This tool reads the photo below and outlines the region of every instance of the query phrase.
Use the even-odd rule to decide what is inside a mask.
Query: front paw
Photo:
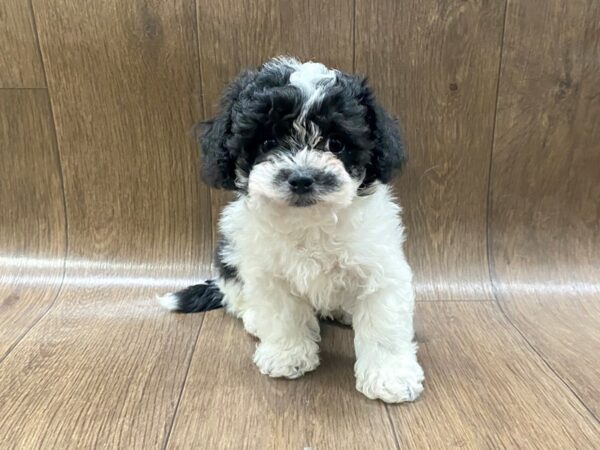
[[[287,345],[268,343],[260,343],[258,346],[254,355],[254,362],[257,366],[262,374],[272,377],[283,377],[292,379],[300,377],[305,373],[316,369],[319,364],[318,351],[318,345],[312,341],[308,341],[292,345]]]
[[[422,383],[424,379],[423,371],[415,358],[406,362],[401,359],[393,359],[384,363],[370,367],[362,367],[358,361],[355,372],[356,378],[356,389],[371,399],[380,399],[387,403],[395,403],[410,402],[416,400],[423,390]]]

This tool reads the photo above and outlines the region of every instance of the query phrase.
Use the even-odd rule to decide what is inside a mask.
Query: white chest
[[[257,210],[251,208],[241,200],[228,206],[222,217],[221,230],[225,237],[234,244],[231,263],[239,269],[242,280],[276,280],[285,284],[291,293],[310,302],[316,309],[327,312],[352,301],[366,291],[383,276],[382,259],[396,259],[401,251],[401,239],[402,231],[397,214],[398,209],[391,201],[386,190],[368,198],[358,199],[354,205],[336,215],[326,212],[309,216],[307,212],[294,210]]]

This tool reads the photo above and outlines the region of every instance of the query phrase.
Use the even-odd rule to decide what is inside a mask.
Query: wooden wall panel
[[[24,0],[1,0],[0,5],[0,88],[32,88],[45,86],[44,74],[37,41],[34,23],[29,2]]]
[[[600,377],[600,337],[599,333],[600,311],[597,305],[600,298],[600,137],[600,4],[594,0],[569,2],[553,1],[510,2],[508,9],[492,167],[490,230],[493,276],[503,308],[518,328],[596,415],[600,415],[600,393],[597,381]]]
[[[49,8],[43,3],[33,2],[56,120],[58,139],[65,175],[65,185],[70,234],[69,255],[73,260],[88,259],[107,263],[126,261],[151,265],[151,270],[172,273],[179,263],[195,263],[197,273],[207,269],[210,252],[210,213],[208,190],[198,183],[198,153],[193,142],[191,129],[200,112],[199,98],[200,88],[195,31],[195,13],[192,3],[181,1],[167,4],[161,1],[105,2],[76,2],[61,0]]]
[[[47,310],[56,296],[62,277],[66,247],[65,218],[59,163],[47,92],[42,90],[0,89],[0,216],[0,361],[20,338]]]
[[[197,13],[199,52],[202,75],[203,96],[205,112],[208,117],[214,115],[221,91],[234,76],[244,68],[255,67],[277,53],[279,42],[279,9],[277,0],[236,1],[230,0],[218,2],[210,0],[197,0]]]
[[[556,292],[559,298],[594,296],[600,295],[598,272],[600,264],[600,113],[600,5],[596,0],[567,2],[555,1],[511,2],[508,11],[492,170],[492,206],[490,222],[495,271],[498,281],[514,292],[538,291],[546,295]]]
[[[325,2],[314,0],[280,0],[281,41],[277,53],[294,55],[302,60],[312,60],[320,62],[330,67],[352,72],[354,63],[353,59],[354,41],[353,31],[354,17],[354,5],[352,0],[332,0]]]
[[[400,117],[409,154],[409,165],[397,185],[408,233],[407,256],[414,270],[418,299],[468,299],[491,298],[488,276],[486,248],[486,210],[489,164],[504,12],[504,0],[484,2],[444,1],[380,1],[356,0],[356,71],[368,76],[383,104]]]

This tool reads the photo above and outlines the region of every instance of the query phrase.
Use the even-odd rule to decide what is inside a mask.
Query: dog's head
[[[277,204],[302,207],[320,204],[343,206],[350,204],[357,195],[367,194],[374,183],[390,181],[394,170],[401,166],[405,157],[398,129],[394,121],[376,102],[364,79],[326,68],[323,64],[309,62],[303,64],[292,58],[276,58],[266,63],[257,70],[244,72],[230,84],[222,97],[220,114],[201,128],[199,139],[203,154],[203,177],[208,184],[214,187],[233,190]]]

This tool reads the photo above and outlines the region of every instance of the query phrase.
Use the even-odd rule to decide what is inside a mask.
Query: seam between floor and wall
[[[46,90],[46,96],[50,111],[50,117],[52,128],[53,139],[55,147],[55,154],[58,165],[58,170],[62,199],[64,226],[64,245],[62,267],[60,278],[56,292],[46,309],[15,341],[0,358],[1,364],[23,340],[31,331],[35,327],[43,320],[54,307],[59,297],[63,290],[66,276],[66,267],[69,245],[68,220],[65,188],[63,168],[57,134],[56,123],[48,84],[48,80],[40,44],[37,23],[32,2],[28,1],[34,31],[36,47],[41,64],[44,77],[45,88],[34,88],[37,90],[42,89]]]
[[[493,116],[491,141],[490,148],[488,171],[488,177],[486,203],[486,225],[485,223],[486,254],[489,283],[492,289],[492,294],[495,300],[493,289],[493,280],[491,276],[490,269],[492,262],[491,240],[490,238],[491,234],[490,230],[491,222],[492,200],[492,175],[493,159],[495,144],[497,118],[499,103],[499,98],[502,70],[502,65],[504,54],[504,45],[506,34],[506,29],[508,9],[508,4],[509,0],[505,0],[504,16],[502,28],[502,39],[500,45],[500,50],[497,74],[496,93],[495,104]]]
[[[59,276],[60,280],[58,284],[56,292],[46,308],[36,320],[20,335],[0,358],[0,365],[9,355],[23,340],[49,313],[54,307],[59,297],[62,293],[66,277],[66,268],[68,249],[68,232],[65,195],[64,188],[64,184],[62,170],[62,165],[60,161],[55,125],[49,93],[47,90],[46,96],[50,107],[51,119],[53,130],[53,137],[56,147],[60,183],[62,194],[62,200],[65,228],[64,226],[65,242],[62,259],[61,272]]]
[[[39,35],[35,13],[33,6],[32,0],[28,0],[33,23],[36,43],[40,58],[46,87],[47,99],[50,110],[50,117],[53,130],[53,137],[56,150],[56,156],[58,164],[58,170],[62,195],[63,213],[65,226],[64,230],[65,246],[63,258],[63,283],[66,275],[66,264],[69,252],[69,230],[68,209],[67,204],[63,162],[58,138],[57,125],[52,98],[48,81],[46,66],[41,49]],[[62,291],[62,283],[60,288]]]
[[[492,187],[493,157],[496,139],[496,129],[499,100],[500,85],[502,72],[502,66],[504,54],[504,46],[506,35],[506,29],[508,10],[508,4],[510,0],[506,0],[505,4],[503,28],[499,62],[496,95],[496,101],[493,120],[491,149],[488,176],[488,181],[486,221],[486,245],[487,267],[488,275],[493,297],[493,302],[507,322],[523,340],[528,348],[534,353],[547,368],[573,395],[575,398],[596,422],[600,423],[600,420],[579,395],[570,385],[554,368],[538,349],[531,342],[526,335],[513,321],[510,315],[505,309],[501,300],[502,296],[499,288],[496,283],[496,274],[492,256],[491,235]]]

